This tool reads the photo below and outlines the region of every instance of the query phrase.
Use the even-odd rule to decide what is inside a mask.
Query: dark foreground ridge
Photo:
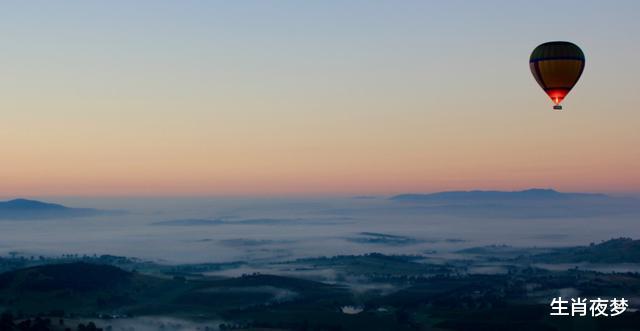
[[[22,291],[39,291],[46,292],[59,290],[63,290],[85,292],[96,290],[100,290],[111,289],[120,284],[124,283],[130,279],[132,274],[116,267],[105,265],[101,265],[85,263],[79,263],[57,264],[32,267],[0,274],[0,289],[8,289]]]
[[[172,330],[181,328],[161,324],[164,317],[202,323],[200,330],[258,330],[348,330],[387,331],[448,330],[452,331],[487,330],[576,330],[575,325],[580,325],[580,330],[637,330],[640,320],[636,299],[640,293],[640,272],[600,272],[572,268],[557,270],[536,267],[536,262],[596,261],[609,264],[622,261],[617,256],[622,254],[635,258],[640,247],[637,240],[620,238],[588,246],[568,248],[548,248],[541,255],[539,247],[530,251],[499,246],[466,250],[464,259],[445,262],[431,259],[429,255],[393,256],[376,253],[303,259],[264,266],[263,270],[287,270],[287,276],[254,273],[236,277],[226,277],[209,273],[220,268],[244,267],[240,265],[213,265],[153,266],[143,261],[111,256],[66,258],[97,262],[73,262],[24,267],[0,274],[0,314],[4,310],[13,314],[2,317],[7,330],[87,330],[87,321],[93,321],[91,328],[110,330],[129,329],[144,318],[156,318],[157,329]],[[582,298],[613,297],[630,299],[628,311],[619,316],[607,318],[577,317],[550,317],[549,301],[568,288],[575,290]],[[47,261],[14,256],[0,259],[7,265],[43,263]],[[474,272],[476,267],[486,267],[488,263],[502,266],[505,271],[490,274]],[[332,270],[332,276],[325,281],[314,280],[312,271]],[[17,324],[27,321],[37,328],[18,328]],[[99,263],[118,264],[122,268]]]

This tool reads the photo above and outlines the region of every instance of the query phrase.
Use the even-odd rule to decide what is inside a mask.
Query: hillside
[[[10,307],[28,313],[35,313],[62,310],[79,314],[90,314],[144,304],[157,300],[169,289],[173,287],[179,287],[179,283],[125,271],[112,266],[78,262],[62,264],[45,265],[16,270],[0,274],[0,306]]]
[[[67,319],[65,327],[76,321],[92,319],[101,327],[115,330],[130,329],[144,316],[168,320],[175,318],[212,324],[213,329],[228,330],[335,330],[406,331],[427,329],[450,330],[575,330],[562,324],[562,320],[550,320],[547,299],[557,291],[571,287],[589,297],[605,294],[618,297],[637,296],[640,283],[638,274],[607,274],[581,270],[551,271],[531,267],[528,260],[520,266],[515,259],[508,273],[480,274],[438,271],[416,261],[416,256],[387,256],[375,253],[359,256],[341,256],[329,258],[302,259],[290,262],[288,270],[298,270],[301,275],[312,269],[333,269],[349,275],[335,278],[349,281],[345,284],[323,283],[286,276],[252,274],[234,278],[203,277],[195,278],[181,276],[170,279],[129,272],[110,266],[85,263],[57,264],[20,269],[0,275],[0,307],[19,313],[20,319],[53,316]],[[634,330],[640,321],[640,313],[629,312],[613,319],[584,319],[584,330]],[[590,247],[595,250],[609,250],[616,255],[637,248],[637,241],[618,239]],[[39,328],[36,330],[59,330],[54,328]],[[636,309],[636,303],[630,303],[630,308]]]
[[[46,265],[18,270],[0,274],[0,290],[12,289],[22,291],[35,291],[44,292],[60,290],[66,290],[84,292],[95,290],[113,289],[115,287],[126,283],[131,280],[132,274],[118,268],[112,266],[83,263],[71,263],[69,264]]]
[[[521,191],[454,191],[425,194],[402,194],[391,197],[390,201],[397,203],[397,207],[406,207],[416,208],[426,214],[432,214],[471,217],[506,218],[517,219],[590,217],[636,213],[640,211],[640,204],[638,200],[632,198],[614,197],[597,193],[565,193],[550,189],[530,189]]]
[[[635,240],[628,238],[620,238],[610,240],[597,244],[592,244],[588,246],[580,247],[564,248],[558,249],[553,252],[534,255],[532,259],[536,261],[547,263],[576,263],[580,262],[599,263],[605,263],[609,264],[616,263],[640,263],[640,240]]]
[[[0,220],[5,219],[10,220],[33,219],[41,219],[64,218],[75,217],[92,216],[106,213],[106,211],[88,208],[73,208],[57,204],[25,199],[16,199],[8,201],[0,202]]]
[[[607,195],[595,193],[565,193],[550,189],[528,189],[520,191],[485,191],[481,190],[463,191],[450,191],[425,194],[402,194],[391,197],[391,200],[402,201],[422,201],[426,202],[449,201],[497,201],[530,200],[555,200],[578,199],[605,199],[609,198]]]
[[[167,278],[128,272],[113,266],[79,262],[72,263],[45,265],[20,269],[0,274],[0,307],[10,307],[28,314],[35,314],[63,310],[68,313],[84,316],[94,316],[100,314],[145,315],[162,314],[166,315],[215,316],[230,314],[237,314],[237,310],[290,303],[300,307],[310,304],[315,309],[320,305],[335,309],[336,302],[343,301],[350,304],[350,297],[344,288],[296,278],[259,274],[227,279],[209,278],[201,278],[188,280],[183,277]]]

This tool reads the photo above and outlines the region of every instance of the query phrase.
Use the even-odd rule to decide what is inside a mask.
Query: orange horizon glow
[[[546,13],[549,24],[540,25],[532,4],[501,3],[501,13],[482,3],[379,2],[366,5],[286,2],[274,7],[261,2],[222,2],[156,5],[152,2],[112,4],[64,2],[58,5],[0,4],[12,16],[0,21],[5,49],[0,54],[3,66],[0,82],[0,197],[45,196],[245,196],[386,194],[453,190],[551,188],[562,191],[640,193],[640,93],[636,93],[640,69],[634,56],[640,52],[639,37],[627,32],[639,30],[636,4],[558,5],[558,13]],[[565,112],[552,112],[548,97],[531,76],[528,61],[532,48],[547,40],[570,40],[582,46],[589,64],[577,85],[562,102]],[[569,18],[563,13],[580,11]]]

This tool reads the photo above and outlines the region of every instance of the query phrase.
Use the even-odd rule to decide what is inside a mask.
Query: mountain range
[[[561,192],[551,189],[543,189],[535,188],[518,191],[501,191],[489,190],[485,191],[481,190],[463,191],[449,191],[426,194],[402,194],[391,197],[392,200],[405,201],[450,201],[454,200],[459,201],[500,201],[523,200],[556,200],[579,199],[607,199],[612,197],[599,193],[567,193]]]
[[[52,219],[80,217],[94,216],[108,212],[106,211],[89,208],[73,208],[58,204],[43,202],[34,200],[22,199],[15,199],[7,201],[0,202],[0,220],[46,219]]]
[[[421,213],[428,214],[451,215],[467,217],[516,218],[552,218],[575,217],[597,217],[616,214],[637,214],[640,210],[640,202],[634,198],[611,196],[599,193],[565,193],[550,189],[528,189],[520,191],[452,191],[423,194],[402,194],[391,197],[390,200],[397,203],[405,208],[417,208]]]

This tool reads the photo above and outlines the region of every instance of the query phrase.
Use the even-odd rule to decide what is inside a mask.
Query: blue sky
[[[15,143],[3,148],[5,189],[2,194],[28,193],[57,195],[200,194],[378,193],[466,188],[494,188],[555,187],[568,190],[640,191],[640,166],[636,78],[640,73],[637,58],[639,44],[638,1],[439,1],[309,1],[55,1],[0,3],[2,77],[0,81],[1,139]],[[565,101],[565,114],[551,113],[551,104],[528,72],[528,55],[537,44],[551,40],[570,40],[583,48],[588,58],[583,78]]]

